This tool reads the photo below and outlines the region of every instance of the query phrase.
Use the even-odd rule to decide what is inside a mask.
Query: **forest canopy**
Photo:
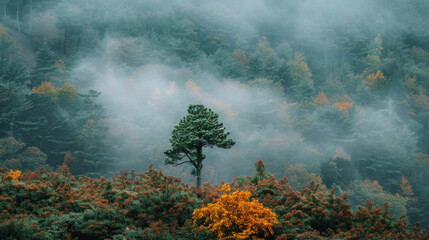
[[[359,205],[366,206],[366,199],[372,199],[375,208],[382,208],[387,201],[391,212],[400,217],[405,211],[408,222],[429,226],[429,57],[428,0],[378,0],[280,1],[266,0],[216,1],[82,0],[0,0],[0,164],[15,172],[6,179],[17,179],[16,171],[39,171],[40,167],[51,173],[65,164],[73,176],[111,179],[121,169],[143,172],[150,163],[167,175],[178,177],[186,184],[194,183],[191,165],[164,165],[165,153],[170,147],[171,129],[182,119],[188,105],[201,104],[214,111],[236,144],[229,150],[206,148],[201,182],[232,182],[235,176],[252,175],[254,161],[262,159],[267,169],[279,179],[286,176],[292,189],[299,191],[314,182],[327,189],[335,189],[337,195],[347,194],[351,211],[359,211]]]

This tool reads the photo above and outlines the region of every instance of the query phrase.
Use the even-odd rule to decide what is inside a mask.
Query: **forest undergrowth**
[[[4,239],[279,239],[392,239],[429,239],[429,230],[421,230],[419,225],[411,227],[407,225],[405,214],[399,217],[391,216],[387,202],[382,208],[378,208],[370,201],[356,211],[352,211],[346,194],[336,195],[335,190],[328,190],[313,182],[307,187],[298,191],[293,190],[289,184],[287,178],[279,179],[267,172],[262,161],[257,161],[255,165],[256,169],[253,176],[237,177],[229,184],[213,185],[207,182],[201,189],[183,184],[179,178],[166,176],[151,165],[145,173],[121,171],[111,179],[86,177],[77,179],[72,175],[66,165],[50,172],[42,168],[37,171],[27,171],[23,173],[5,168],[0,169],[1,175],[0,194],[0,235]]]

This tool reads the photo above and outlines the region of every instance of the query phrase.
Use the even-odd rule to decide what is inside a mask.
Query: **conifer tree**
[[[32,72],[32,87],[36,87],[41,84],[42,81],[56,82],[57,80],[58,70],[55,64],[56,60],[55,53],[51,51],[48,45],[45,42],[41,47],[37,53],[36,58],[36,64]]]
[[[190,105],[188,109],[188,115],[181,120],[178,125],[175,126],[170,140],[171,144],[171,148],[164,152],[166,155],[165,164],[177,166],[187,163],[191,164],[194,168],[192,173],[197,176],[197,187],[201,187],[201,172],[203,165],[202,163],[206,156],[202,152],[202,147],[211,147],[215,146],[226,149],[232,147],[235,143],[232,139],[228,139],[229,132],[225,132],[223,124],[218,122],[218,115],[211,110],[201,105]]]
[[[26,69],[11,61],[9,56],[10,52],[10,43],[0,39],[0,136],[4,137],[9,136],[13,136],[17,126],[17,118],[25,111],[32,107],[31,102],[27,99],[28,89],[24,84],[27,79]]]

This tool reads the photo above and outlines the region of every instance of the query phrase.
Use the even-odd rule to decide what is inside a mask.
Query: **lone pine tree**
[[[188,115],[181,120],[178,125],[175,126],[170,140],[171,144],[171,148],[164,152],[166,156],[165,160],[165,164],[176,166],[188,163],[194,167],[192,174],[197,176],[197,187],[201,187],[201,172],[203,165],[202,163],[206,156],[202,152],[202,147],[211,147],[215,146],[221,148],[227,149],[233,146],[235,143],[232,139],[228,139],[229,132],[226,132],[222,123],[218,122],[218,115],[211,110],[201,105],[190,105],[188,109]]]

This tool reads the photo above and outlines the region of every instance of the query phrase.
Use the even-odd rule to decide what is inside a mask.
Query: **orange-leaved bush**
[[[229,185],[226,184],[221,187],[220,191],[225,193],[213,203],[208,204],[207,206],[200,209],[194,209],[193,218],[195,224],[199,223],[201,229],[207,229],[215,233],[218,239],[247,239],[261,237],[265,238],[273,234],[272,226],[277,223],[277,214],[271,211],[271,209],[264,207],[257,199],[250,200],[251,194],[249,191],[236,191],[231,194]]]
[[[51,98],[55,98],[57,94],[57,91],[52,83],[47,81],[42,81],[40,85],[35,89],[33,89],[34,93],[39,94],[45,94],[51,97]]]

